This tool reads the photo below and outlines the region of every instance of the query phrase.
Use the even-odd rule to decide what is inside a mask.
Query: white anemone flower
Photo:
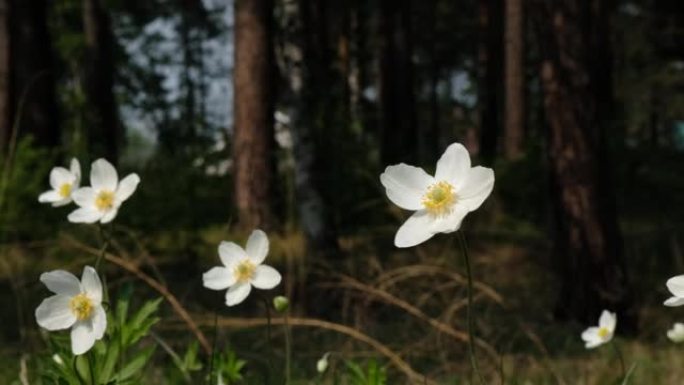
[[[452,143],[437,162],[435,176],[431,176],[420,168],[404,164],[388,166],[379,178],[385,188],[388,198],[395,204],[403,209],[416,211],[397,231],[394,242],[397,247],[409,247],[417,245],[429,239],[437,233],[450,233],[458,230],[464,218],[468,213],[477,209],[491,193],[494,183],[494,173],[492,169],[479,166],[472,168],[469,154],[465,147],[459,143]]]
[[[585,342],[585,347],[588,349],[592,349],[608,342],[613,338],[616,326],[617,319],[616,314],[605,310],[604,309],[599,319],[599,325],[587,328],[582,334],[581,337]]]
[[[50,171],[49,182],[52,189],[41,194],[38,199],[40,203],[51,203],[53,207],[57,207],[64,206],[72,202],[72,193],[79,188],[81,179],[81,169],[80,164],[77,159],[72,158],[69,169],[62,167],[55,167]]]
[[[81,280],[67,271],[59,270],[43,273],[40,279],[54,295],[43,300],[36,310],[35,315],[37,322],[41,327],[50,331],[62,330],[71,328],[71,347],[74,355],[82,355],[91,349],[95,342],[103,337],[106,329],[107,317],[102,305],[103,292],[101,282],[94,268],[86,266],[83,271]]]
[[[135,191],[140,181],[139,176],[134,173],[127,176],[119,182],[117,171],[109,162],[104,159],[99,159],[92,163],[90,178],[91,187],[84,187],[79,189],[73,193],[73,200],[80,208],[69,214],[68,221],[75,223],[92,223],[99,222],[104,224],[110,222],[115,218],[122,203],[130,197]]]
[[[679,343],[684,342],[684,324],[682,323],[675,323],[671,329],[667,331],[667,336],[671,341],[675,343]]]
[[[244,301],[251,291],[252,286],[258,289],[272,289],[280,283],[282,278],[279,272],[272,267],[262,264],[269,252],[269,241],[264,231],[256,229],[252,232],[247,242],[245,249],[232,242],[223,242],[219,245],[218,252],[223,266],[213,268],[203,274],[203,285],[207,288],[213,290],[228,290],[225,298],[227,306],[234,306]]]
[[[684,275],[680,275],[671,278],[666,282],[666,286],[673,296],[666,300],[664,303],[665,306],[674,307],[680,306],[684,305]]]

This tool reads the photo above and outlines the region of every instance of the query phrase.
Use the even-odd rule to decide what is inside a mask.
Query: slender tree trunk
[[[235,0],[235,61],[234,78],[235,122],[233,140],[234,174],[234,190],[240,225],[247,229],[257,227],[268,228],[272,223],[271,193],[273,176],[273,114],[272,91],[274,84],[272,77],[272,16],[273,6],[271,0]]]
[[[510,160],[514,160],[522,156],[525,128],[525,83],[524,60],[524,11],[523,0],[505,0],[505,92],[504,143],[503,147],[505,157]]]
[[[31,134],[38,146],[55,147],[60,143],[61,131],[60,132],[55,86],[55,70],[53,62],[51,41],[47,25],[47,0],[28,1],[24,0],[10,0],[10,45],[11,91],[10,113],[12,122],[17,113],[21,114],[18,130],[23,134]],[[23,107],[19,109],[23,97]]]
[[[501,121],[500,104],[500,92],[503,80],[503,72],[501,66],[503,49],[502,44],[502,0],[479,0],[479,19],[480,39],[478,57],[479,68],[478,73],[478,98],[480,121],[480,154],[485,164],[491,164],[495,159],[497,152]]]
[[[585,322],[594,321],[603,308],[621,313],[624,327],[633,326],[634,316],[628,309],[632,298],[625,271],[620,231],[617,223],[614,194],[610,182],[605,135],[607,120],[605,109],[611,102],[600,99],[613,94],[604,78],[610,67],[603,63],[596,69],[596,56],[598,51],[610,51],[607,37],[595,35],[607,33],[608,13],[603,0],[546,0],[540,4],[545,12],[540,16],[543,56],[541,75],[544,91],[544,105],[549,127],[548,146],[555,218],[555,258],[561,280],[561,290],[557,312],[560,317],[572,318]]]
[[[10,106],[10,54],[9,5],[9,0],[0,0],[0,160],[4,157],[10,139],[11,133]]]
[[[86,46],[85,47],[84,83],[86,96],[86,120],[89,133],[89,147],[94,156],[103,156],[113,162],[117,162],[122,138],[122,132],[118,114],[118,109],[113,90],[115,73],[114,60],[114,39],[109,15],[102,4],[102,0],[83,0],[83,21]]]
[[[416,144],[418,137],[416,129],[415,101],[413,81],[413,73],[411,31],[411,18],[410,0],[380,0],[380,33],[381,37],[379,83],[380,81],[381,127],[381,156],[383,164],[392,164],[402,162],[415,163],[417,156]]]

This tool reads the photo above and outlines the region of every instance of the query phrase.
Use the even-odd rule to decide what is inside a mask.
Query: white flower
[[[601,345],[610,341],[613,337],[616,325],[617,318],[615,313],[604,310],[599,319],[599,325],[597,326],[587,328],[582,334],[581,337],[585,342],[585,346],[587,349],[591,349]]]
[[[671,329],[667,331],[667,337],[672,341],[676,343],[679,343],[684,341],[684,324],[682,323],[675,323]]]
[[[265,233],[260,230],[254,230],[250,236],[244,249],[232,242],[222,242],[218,249],[219,256],[224,266],[215,267],[203,274],[203,283],[206,288],[214,290],[228,290],[226,294],[226,306],[233,306],[242,302],[250,293],[252,286],[259,289],[272,289],[281,282],[281,274],[272,267],[262,264],[268,254],[269,242]]]
[[[459,229],[462,221],[468,213],[477,209],[491,193],[494,183],[494,174],[492,169],[479,166],[471,167],[470,157],[464,146],[458,143],[453,143],[446,150],[437,163],[435,176],[430,176],[420,168],[403,164],[388,166],[380,177],[389,199],[401,208],[416,211],[398,230],[394,242],[397,247],[409,247],[417,245],[429,239],[437,233],[450,233]]]
[[[72,202],[72,193],[79,188],[81,177],[81,170],[80,165],[77,159],[72,158],[69,171],[63,167],[55,167],[51,170],[49,180],[52,190],[50,190],[41,194],[38,199],[40,203],[51,203],[53,207],[57,207],[66,205]]]
[[[329,359],[330,352],[327,352],[318,360],[316,365],[317,371],[317,372],[321,374],[325,372],[329,365],[328,357]]]
[[[37,322],[42,328],[53,331],[71,328],[71,344],[73,355],[83,354],[90,350],[96,341],[102,338],[106,330],[107,320],[106,314],[102,306],[102,284],[94,268],[86,266],[83,271],[81,281],[74,275],[64,270],[57,270],[41,274],[40,279],[54,295],[44,300],[35,311],[35,315]]]
[[[119,182],[117,171],[109,162],[104,159],[99,159],[92,163],[90,178],[91,187],[84,187],[77,190],[73,193],[73,200],[80,208],[69,214],[68,220],[75,223],[92,223],[99,222],[104,224],[110,222],[115,218],[122,203],[130,197],[136,189],[140,181],[139,176],[134,173],[127,176]]]
[[[664,302],[665,306],[675,307],[684,305],[684,275],[681,275],[670,278],[666,283],[668,290],[674,295]]]

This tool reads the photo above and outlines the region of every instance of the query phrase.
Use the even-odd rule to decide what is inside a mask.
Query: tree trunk
[[[234,102],[235,120],[233,140],[234,174],[234,190],[240,225],[246,229],[258,227],[267,228],[272,224],[271,191],[273,176],[273,123],[272,90],[274,86],[272,75],[272,2],[268,0],[235,0],[235,37]]]
[[[582,1],[578,0],[546,0],[543,4],[544,14],[540,15],[542,51],[543,57],[541,75],[544,91],[544,105],[549,127],[548,146],[555,218],[555,260],[561,280],[561,290],[557,312],[558,316],[587,322],[594,321],[602,309],[617,311],[623,316],[621,324],[628,328],[634,325],[634,317],[629,308],[632,296],[625,272],[620,231],[617,223],[614,195],[610,183],[605,134],[607,119],[605,109],[611,102],[600,99],[613,95],[604,77],[611,66],[601,63],[598,70],[596,55],[603,51],[610,51],[607,36],[596,36],[607,32],[608,14],[603,0]]]
[[[113,90],[115,73],[114,58],[114,42],[109,15],[102,5],[102,0],[83,0],[83,20],[85,40],[84,86],[86,95],[86,119],[89,136],[89,151],[96,157],[103,156],[112,162],[117,163],[122,135],[118,114],[118,109]]]
[[[410,0],[380,0],[380,18],[379,23],[381,40],[379,69],[381,122],[381,156],[383,164],[392,164],[403,162],[415,164],[417,156],[417,139],[413,74],[411,31],[411,19]]]
[[[9,4],[9,0],[0,0],[0,160],[4,158],[9,142],[11,134],[10,103],[10,57]]]
[[[524,56],[524,13],[523,0],[505,0],[505,85],[504,130],[504,143],[503,148],[505,157],[510,160],[518,159],[522,155],[524,139],[525,87]]]
[[[34,143],[40,146],[55,147],[60,143],[61,132],[60,131],[55,89],[55,69],[53,63],[51,41],[47,25],[47,2],[43,0],[28,1],[24,0],[10,0],[10,51],[10,65],[11,71],[10,94],[10,120],[14,121],[17,113],[21,114],[18,129],[22,134],[31,134],[34,139]]]
[[[478,106],[480,118],[480,143],[479,150],[484,164],[492,164],[497,154],[498,142],[501,121],[500,104],[500,92],[503,80],[503,72],[501,67],[503,46],[502,45],[502,0],[479,0],[479,21],[480,39],[478,53]]]

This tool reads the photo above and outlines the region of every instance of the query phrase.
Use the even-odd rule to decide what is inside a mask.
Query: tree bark
[[[244,228],[249,229],[257,227],[268,228],[272,223],[271,193],[273,176],[273,114],[272,91],[274,85],[272,77],[272,1],[268,0],[235,0],[235,55],[234,82],[235,120],[233,140],[234,175],[234,190],[240,225]]]
[[[56,147],[60,142],[61,133],[59,123],[55,86],[55,73],[51,41],[47,25],[47,2],[43,0],[28,1],[24,0],[10,0],[10,65],[11,71],[10,94],[10,121],[14,121],[17,113],[21,114],[18,129],[21,134],[31,134],[36,145],[48,147]]]
[[[415,101],[413,79],[412,47],[411,36],[411,17],[410,0],[380,0],[379,28],[381,37],[379,78],[381,119],[381,156],[383,164],[392,164],[403,162],[415,164],[417,156],[416,144],[418,139],[416,128]]]
[[[498,137],[500,133],[501,117],[500,109],[501,99],[499,95],[503,81],[503,72],[501,67],[503,46],[502,22],[502,0],[479,0],[479,21],[480,39],[478,53],[478,106],[480,118],[480,143],[479,150],[484,164],[492,164],[496,156],[498,147]]]
[[[504,118],[504,142],[503,148],[505,157],[510,160],[518,159],[522,155],[525,129],[525,83],[524,60],[524,14],[523,0],[505,0],[505,95]]]
[[[120,145],[123,139],[123,135],[118,114],[118,109],[113,90],[115,73],[114,58],[114,39],[109,15],[102,4],[102,0],[83,0],[83,20],[85,40],[84,86],[86,97],[86,120],[88,129],[89,147],[91,153],[96,157],[103,156],[112,162],[117,163]]]
[[[0,159],[3,158],[8,146],[11,134],[10,101],[10,54],[9,5],[9,0],[0,0]]]
[[[607,121],[606,109],[612,92],[605,80],[611,62],[597,64],[596,56],[601,51],[611,51],[608,38],[597,34],[607,34],[608,12],[604,0],[583,1],[579,0],[544,0],[540,17],[543,57],[541,75],[544,92],[544,105],[549,128],[548,144],[555,222],[555,259],[561,281],[561,289],[557,311],[558,316],[587,322],[594,321],[602,309],[617,311],[622,315],[622,323],[627,329],[634,325],[634,315],[629,308],[632,297],[625,270],[621,236],[617,221],[614,193],[611,188],[605,136]]]

